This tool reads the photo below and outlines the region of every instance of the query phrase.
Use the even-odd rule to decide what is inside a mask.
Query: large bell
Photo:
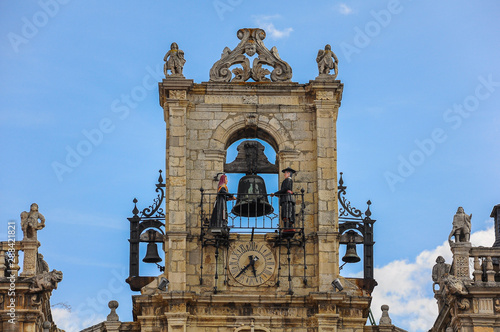
[[[348,243],[347,246],[346,253],[342,259],[345,263],[356,263],[360,261],[362,259],[357,255],[356,248],[356,244],[351,242],[352,243]]]
[[[154,242],[149,242],[147,245],[147,250],[146,255],[143,260],[143,262],[148,263],[157,263],[162,261],[158,253],[158,249],[156,243]]]
[[[241,178],[238,185],[237,201],[232,210],[232,213],[238,216],[247,217],[258,217],[270,214],[274,211],[272,205],[268,202],[266,189],[264,179],[257,175],[253,174],[251,175],[247,175]]]

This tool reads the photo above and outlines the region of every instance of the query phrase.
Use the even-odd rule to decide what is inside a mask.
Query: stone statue
[[[38,205],[35,203],[33,203],[30,208],[30,212],[25,211],[21,213],[21,227],[24,236],[22,240],[28,240],[37,241],[37,231],[45,227],[45,219],[43,215],[38,212]]]
[[[450,246],[452,242],[451,238],[455,235],[455,243],[462,242],[470,242],[471,220],[472,214],[470,215],[465,214],[463,207],[459,207],[453,219],[453,228],[449,236],[448,242],[449,242]]]
[[[433,288],[434,293],[437,293],[442,291],[441,282],[445,276],[449,274],[451,268],[450,264],[445,264],[445,260],[442,256],[438,256],[436,260],[436,264],[434,266],[432,270],[432,280],[434,281]],[[440,285],[440,289],[436,291],[435,286],[436,284]]]
[[[37,275],[33,278],[33,282],[30,288],[30,292],[34,293],[42,291],[52,291],[53,289],[57,289],[57,285],[63,278],[63,273],[60,271],[54,270],[50,272],[44,272],[43,274]]]
[[[43,259],[45,257],[40,253],[38,253],[37,264],[36,271],[36,275],[51,271],[49,269],[48,263]]]
[[[327,77],[331,79],[335,79],[338,74],[338,59],[334,53],[331,49],[331,45],[327,44],[324,50],[319,50],[316,60],[318,65],[319,77]],[[334,70],[334,74],[330,74],[330,70]]]
[[[186,61],[184,58],[184,52],[178,49],[178,45],[175,42],[171,44],[170,50],[166,54],[164,58],[165,63],[164,67],[164,71],[165,77],[171,76],[184,77],[182,71],[183,71],[183,67]],[[172,74],[168,75],[168,70],[170,70]]]

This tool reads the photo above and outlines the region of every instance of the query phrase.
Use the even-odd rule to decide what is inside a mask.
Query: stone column
[[[331,291],[331,282],[339,274],[338,235],[337,177],[336,123],[341,95],[341,85],[337,82],[319,82],[313,81],[310,86],[315,99],[314,103],[316,110],[316,126],[317,136],[316,140],[317,160],[317,175],[318,203],[317,218],[319,247],[318,245],[319,292]]]
[[[165,273],[170,282],[169,289],[173,291],[186,291],[186,270],[187,246],[186,241],[187,235],[186,200],[187,196],[186,149],[187,133],[186,129],[187,115],[189,104],[187,100],[187,93],[194,81],[181,78],[166,78],[159,84],[160,94],[160,102],[164,101],[164,118],[167,130],[166,155],[166,196],[165,200],[166,222],[165,227],[166,231],[165,244],[166,253],[165,258]]]

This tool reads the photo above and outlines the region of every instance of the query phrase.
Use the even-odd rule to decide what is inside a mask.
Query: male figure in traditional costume
[[[279,197],[279,201],[281,209],[281,218],[283,222],[284,232],[294,232],[293,226],[295,222],[295,198],[293,194],[293,184],[292,175],[296,173],[296,171],[289,167],[286,168],[281,171],[284,173],[285,178],[281,185],[281,189],[273,194],[270,195],[274,196],[275,195]]]
[[[452,242],[451,237],[455,236],[455,243],[462,242],[469,242],[470,240],[471,224],[471,220],[472,214],[470,215],[465,214],[463,207],[459,207],[456,214],[454,216],[452,226],[453,224],[453,228],[449,236],[449,240],[450,246]]]

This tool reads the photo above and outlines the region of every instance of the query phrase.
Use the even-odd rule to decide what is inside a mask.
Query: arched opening
[[[255,139],[261,143],[265,146],[267,145],[271,147],[274,152],[274,159],[268,158],[273,163],[276,157],[276,153],[280,150],[277,142],[272,135],[268,132],[259,127],[253,126],[246,126],[239,129],[232,133],[226,140],[225,149],[228,153],[227,157],[226,162],[230,162],[229,151],[231,146],[233,146],[235,142],[241,142],[246,139]],[[272,150],[266,148],[266,157],[269,153],[267,150]],[[235,150],[239,143],[234,146],[234,152]]]
[[[267,200],[272,207],[272,212],[266,215],[252,218],[241,218],[241,216],[229,215],[230,222],[234,228],[233,232],[238,232],[243,233],[250,232],[253,227],[267,231],[278,228],[279,226],[279,204],[277,199],[272,197],[268,194],[278,191],[278,170],[277,166],[275,171],[263,173],[256,172],[255,174],[263,179],[265,186],[265,196]],[[276,145],[276,143],[272,137],[264,131],[260,131],[260,138],[254,139],[240,138],[248,135],[248,131],[244,129],[234,133],[231,137],[232,139],[226,148],[226,165],[234,163],[238,155],[237,147],[241,147],[242,143],[257,142],[264,146],[264,154],[270,163],[277,165],[277,156],[276,149],[267,141],[261,138],[264,136]],[[228,188],[229,192],[237,196],[239,200],[230,203],[228,207],[228,212],[233,211],[234,206],[238,204],[243,204],[241,201],[243,194],[239,185],[241,180],[249,174],[248,172],[230,172],[224,172],[228,178]],[[257,136],[254,131],[252,136]]]

